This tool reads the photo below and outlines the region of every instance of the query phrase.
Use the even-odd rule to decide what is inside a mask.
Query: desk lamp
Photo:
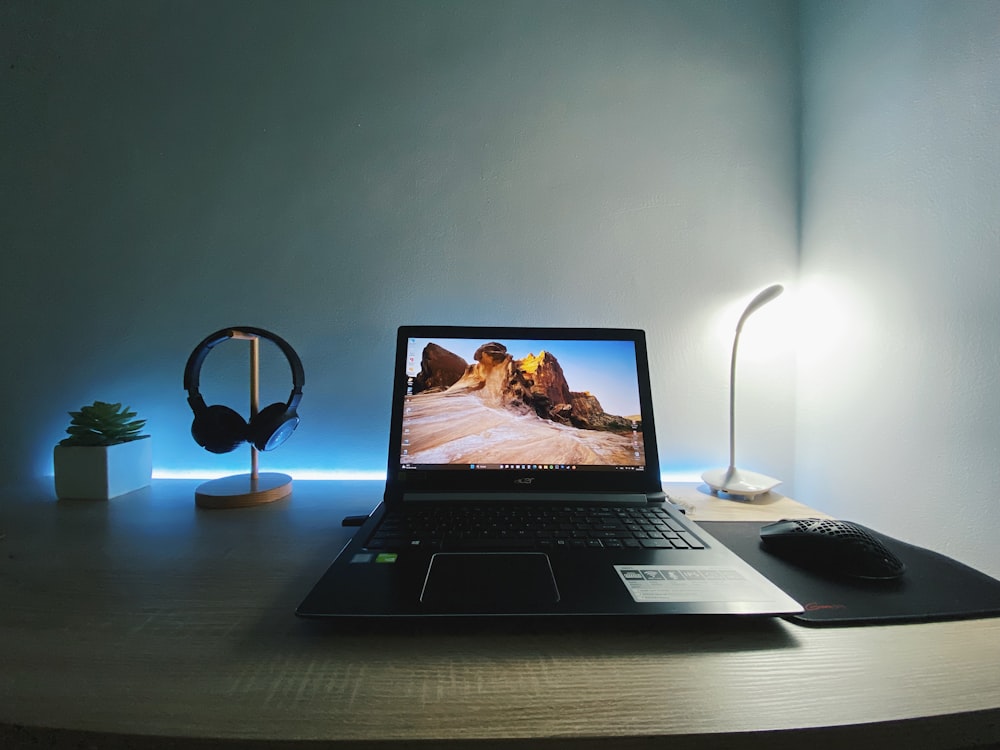
[[[765,288],[753,298],[744,311],[738,321],[733,344],[730,373],[729,441],[730,453],[729,466],[725,469],[715,469],[704,472],[701,477],[714,493],[723,492],[730,495],[751,498],[768,492],[782,481],[759,473],[737,469],[735,463],[735,431],[734,427],[735,405],[735,389],[737,350],[741,331],[746,320],[755,311],[781,294],[784,286],[776,284]]]

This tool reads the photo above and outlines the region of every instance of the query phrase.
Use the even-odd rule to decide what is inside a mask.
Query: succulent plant
[[[76,446],[108,446],[127,442],[149,436],[139,433],[147,421],[134,419],[136,413],[118,403],[112,404],[96,400],[92,405],[84,406],[78,411],[69,413],[72,419],[66,431],[70,436],[60,441],[59,445]]]

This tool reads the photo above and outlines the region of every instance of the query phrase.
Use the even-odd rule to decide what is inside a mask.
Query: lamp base
[[[714,493],[723,492],[730,495],[751,498],[768,492],[781,483],[780,480],[755,472],[743,471],[731,466],[726,469],[717,469],[704,472],[701,477]]]
[[[198,507],[213,509],[246,507],[276,501],[289,495],[292,490],[292,477],[282,473],[260,473],[257,477],[247,474],[224,477],[206,482],[198,486],[195,493],[195,502]]]

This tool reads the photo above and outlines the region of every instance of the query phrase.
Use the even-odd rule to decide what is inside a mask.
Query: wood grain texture
[[[692,747],[709,738],[720,747],[780,746],[785,730],[805,731],[813,746],[850,740],[856,732],[956,747],[1000,738],[1000,619],[898,626],[814,629],[770,619],[680,618],[642,622],[471,623],[351,628],[295,619],[293,609],[350,536],[339,520],[374,507],[382,488],[375,482],[296,482],[292,497],[262,506],[216,512],[193,507],[194,482],[158,480],[150,488],[101,504],[55,501],[46,485],[5,493],[0,503],[0,739],[94,744],[226,740],[316,743],[364,747],[423,741],[432,746],[526,746],[574,746],[613,739],[621,747],[653,747],[669,737],[672,747]],[[668,488],[699,519],[764,520],[813,512],[783,497],[738,505],[702,494],[693,486]]]

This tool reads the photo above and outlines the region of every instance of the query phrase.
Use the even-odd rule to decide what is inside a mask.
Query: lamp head
[[[784,289],[781,284],[774,284],[764,289],[755,296],[748,305],[742,314],[735,329],[739,333],[748,317],[754,312],[761,307],[774,299],[782,293]]]

